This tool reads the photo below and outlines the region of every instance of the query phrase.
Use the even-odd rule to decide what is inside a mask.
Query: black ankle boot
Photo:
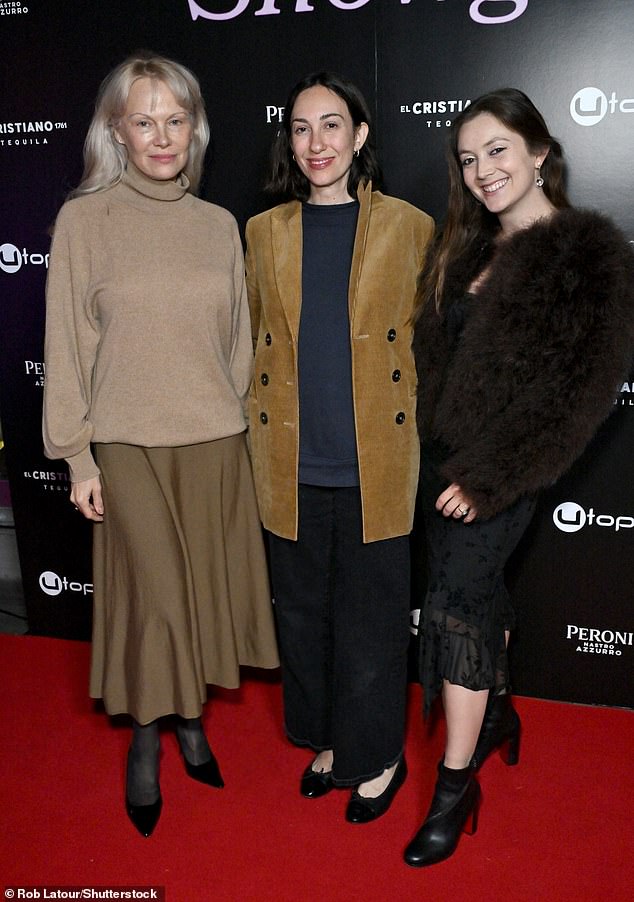
[[[452,855],[457,846],[462,831],[473,835],[477,827],[477,818],[480,799],[480,789],[471,767],[455,770],[446,768],[441,761],[437,768],[439,774],[430,809],[423,824],[404,852],[404,861],[414,867],[422,867],[442,861]]]
[[[499,747],[502,758],[507,765],[516,765],[519,760],[521,725],[520,719],[512,704],[511,695],[507,693],[491,696],[488,701],[483,722],[472,761],[472,767],[477,771],[492,751]]]

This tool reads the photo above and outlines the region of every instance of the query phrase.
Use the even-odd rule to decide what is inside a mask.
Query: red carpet
[[[164,735],[161,780],[165,808],[155,833],[149,840],[139,836],[125,817],[122,798],[128,728],[111,724],[86,696],[89,649],[85,643],[3,635],[0,639],[0,686],[4,732],[0,805],[2,832],[0,899],[10,886],[164,885],[168,902],[335,902],[339,900],[453,902],[625,902],[634,898],[634,844],[632,838],[634,714],[628,711],[517,699],[525,729],[520,765],[507,769],[497,756],[488,761],[481,774],[483,802],[477,834],[463,837],[457,852],[448,862],[418,872],[401,862],[402,848],[417,827],[432,791],[435,764],[442,745],[442,722],[429,736],[420,723],[420,693],[413,687],[407,748],[410,776],[387,815],[370,825],[349,825],[343,819],[347,793],[337,791],[318,801],[300,798],[297,781],[311,754],[288,745],[281,732],[280,684],[248,678],[239,692],[220,691],[207,710],[206,725],[227,786],[217,791],[186,778],[173,734]]]

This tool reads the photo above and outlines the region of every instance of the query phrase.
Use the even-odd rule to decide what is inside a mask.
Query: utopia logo
[[[27,264],[36,265],[43,265],[48,269],[49,258],[49,254],[33,253],[29,253],[26,248],[20,249],[13,244],[9,243],[0,244],[0,269],[9,274],[13,274],[19,271],[22,266]]]
[[[611,115],[617,113],[634,113],[634,98],[619,99],[613,90],[609,97],[599,88],[589,86],[580,90],[575,94],[570,103],[570,115],[577,124],[584,126],[594,126],[603,120],[608,113]]]
[[[90,583],[82,583],[75,581],[70,581],[65,577],[61,577],[52,571],[44,571],[39,578],[39,585],[43,592],[50,596],[56,596],[60,594],[64,591],[68,591],[80,593],[84,595],[92,594],[94,586]]]
[[[618,530],[634,528],[634,517],[621,515],[615,516],[604,514],[595,514],[593,507],[587,511],[576,502],[564,502],[553,511],[553,522],[558,529],[564,532],[571,533],[578,532],[586,526],[596,526]]]

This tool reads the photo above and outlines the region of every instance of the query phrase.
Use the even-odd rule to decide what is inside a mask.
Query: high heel
[[[145,837],[149,837],[152,833],[160,817],[162,806],[162,798],[160,794],[158,798],[154,803],[147,805],[132,805],[126,794],[126,811],[130,819],[138,831]]]
[[[186,773],[194,780],[216,788],[224,788],[224,782],[220,772],[218,763],[213,753],[203,730],[200,717],[187,719],[182,717],[177,719],[176,728],[176,733],[185,765]],[[193,763],[188,759],[188,755],[193,758],[208,758],[200,763]]]
[[[135,827],[144,837],[150,837],[159,819],[162,808],[162,800],[159,783],[159,764],[160,744],[157,720],[143,726],[133,720],[133,735],[127,758],[125,805],[128,816]],[[144,801],[149,797],[155,799],[148,804]],[[139,800],[133,803],[131,799]]]
[[[184,756],[185,769],[187,774],[193,779],[197,781],[216,788],[223,788],[225,784],[221,775],[217,761],[212,751],[211,753],[211,759],[205,762],[197,765],[191,764]]]
[[[438,768],[439,775],[431,805],[425,821],[413,839],[405,849],[404,859],[407,864],[413,867],[422,867],[437,863],[451,856],[457,847],[462,832],[472,835],[476,832],[481,795],[479,785],[471,768],[460,771],[448,770],[441,761]]]
[[[477,770],[481,767],[486,759],[495,749],[499,748],[502,759],[509,766],[517,765],[519,761],[521,730],[521,722],[519,716],[512,704],[511,695],[506,693],[493,696],[488,701],[483,722],[471,763],[473,768]]]
[[[385,814],[389,808],[397,792],[403,784],[407,775],[407,766],[404,757],[401,757],[389,783],[382,793],[375,797],[360,796],[357,790],[353,790],[346,812],[346,820],[351,823],[367,823]]]

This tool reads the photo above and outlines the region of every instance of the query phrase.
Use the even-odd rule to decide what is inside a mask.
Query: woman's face
[[[178,103],[171,90],[164,82],[143,77],[132,82],[125,109],[114,129],[116,139],[126,146],[129,160],[144,174],[156,180],[175,179],[186,165],[193,131],[190,114]]]
[[[295,101],[291,116],[291,148],[297,165],[310,183],[310,202],[315,204],[344,203],[352,200],[347,190],[348,175],[352,164],[354,152],[362,147],[367,137],[369,127],[363,122],[355,129],[347,104],[341,97],[324,86],[318,85],[302,91]]]
[[[489,113],[481,113],[463,125],[458,134],[458,152],[465,184],[477,200],[502,221],[511,220],[519,225],[533,218],[538,210],[540,216],[545,194],[535,184],[538,169],[542,164],[547,152],[531,153],[521,135],[513,131]]]

